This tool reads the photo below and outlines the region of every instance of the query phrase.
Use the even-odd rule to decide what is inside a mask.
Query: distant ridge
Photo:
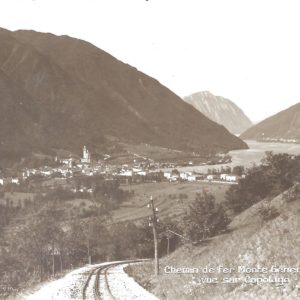
[[[238,106],[230,100],[220,96],[216,96],[211,93],[207,91],[202,91],[204,92],[199,92],[186,97],[184,97],[184,101],[190,104],[210,119],[226,127],[231,133],[235,134],[239,134],[249,128],[252,124],[250,120]]]
[[[264,120],[245,131],[241,136],[241,138],[246,139],[262,140],[267,141],[290,142],[300,142],[300,102]]]
[[[175,149],[210,153],[248,147],[243,141],[232,135],[224,128],[208,119],[154,79],[121,62],[110,55],[87,42],[66,36],[56,36],[52,34],[29,31],[21,31],[11,32],[0,28],[0,140],[0,156],[13,155],[22,156],[33,151],[47,151],[53,149],[63,149],[79,153],[83,145],[88,145],[90,149],[103,149],[108,142],[116,143],[120,142],[134,144],[145,143]]]

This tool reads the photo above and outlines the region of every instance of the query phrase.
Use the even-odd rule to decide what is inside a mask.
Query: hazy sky
[[[30,29],[57,34],[65,34],[87,40],[121,60],[135,67],[158,80],[180,96],[185,96],[199,91],[208,90],[215,94],[229,98],[241,107],[252,120],[258,121],[300,101],[300,0],[148,0],[0,0],[0,26],[11,30]]]

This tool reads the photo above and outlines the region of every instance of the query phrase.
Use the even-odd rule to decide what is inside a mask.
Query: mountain
[[[300,142],[300,102],[266,119],[250,128],[244,132],[241,136],[241,138],[246,139],[250,139],[270,141],[296,142]]]
[[[209,120],[157,81],[134,68],[118,60],[107,53],[87,42],[66,36],[56,36],[52,34],[29,31],[11,31],[0,29],[0,106],[1,110],[0,131],[0,156],[11,155],[34,151],[48,151],[52,149],[63,149],[79,153],[84,143],[92,149],[103,148],[108,142],[136,144],[144,143],[174,149],[207,153],[248,147],[238,138],[232,135],[223,127]]]
[[[211,93],[207,91],[202,91],[204,92],[199,92],[186,97],[184,97],[184,101],[190,104],[210,119],[226,127],[231,133],[235,134],[239,134],[249,128],[252,124],[248,117],[244,113],[238,106],[231,101],[225,98],[218,96],[216,96]]]

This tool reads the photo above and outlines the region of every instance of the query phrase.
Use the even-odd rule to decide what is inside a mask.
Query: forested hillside
[[[1,110],[0,126],[0,151],[1,157],[24,157],[33,151],[45,153],[60,149],[68,150],[78,154],[84,144],[94,151],[104,151],[107,144],[122,142],[129,144],[147,144],[188,151],[195,151],[205,154],[247,147],[245,143],[217,124],[208,119],[195,109],[183,102],[180,98],[157,81],[134,68],[119,61],[107,53],[84,41],[66,36],[59,36],[31,31],[23,31],[11,32],[0,28],[0,106]]]

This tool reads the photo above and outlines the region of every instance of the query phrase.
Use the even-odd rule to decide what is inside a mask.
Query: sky
[[[234,102],[255,122],[270,116],[300,101],[300,0],[294,0],[84,0],[0,0],[0,27],[11,30],[28,29],[60,35],[67,35],[88,41],[126,63],[155,78],[178,95],[182,97],[201,91],[209,91],[216,95],[228,98]]]

